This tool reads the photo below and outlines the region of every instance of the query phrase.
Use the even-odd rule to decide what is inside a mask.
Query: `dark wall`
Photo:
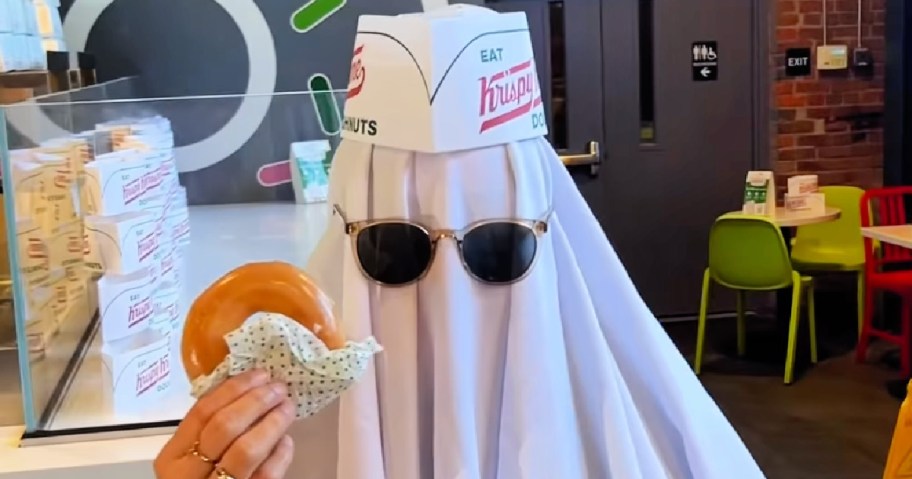
[[[270,96],[274,92],[308,91],[312,87],[346,89],[357,16],[364,14],[392,14],[419,11],[430,4],[447,3],[443,0],[314,0],[312,7],[338,7],[319,22],[306,22],[304,17],[292,17],[308,2],[304,0],[128,0],[63,0],[64,26],[70,49],[81,49],[96,54],[101,81],[136,74],[138,95],[149,98],[181,96],[255,94],[242,109],[240,98],[201,98],[178,101],[153,101],[107,109],[133,113],[159,113],[171,118],[179,148],[175,156],[192,204],[204,204],[286,200],[293,198],[290,184],[264,186],[256,174],[262,165],[288,160],[290,142],[323,138],[336,132],[319,121],[312,101],[304,96]],[[257,84],[249,85],[252,77],[260,78]],[[99,109],[92,106],[81,106],[81,110]],[[269,66],[275,67],[273,81]]]
[[[912,185],[912,103],[912,48],[912,5],[906,0],[888,0],[887,5],[888,13],[886,25],[886,49],[887,55],[885,92],[886,106],[885,110],[884,181],[885,185]]]

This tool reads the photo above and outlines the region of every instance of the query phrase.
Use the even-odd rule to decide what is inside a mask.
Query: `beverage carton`
[[[98,299],[102,341],[108,343],[148,329],[152,324],[154,317],[154,295],[156,288],[155,279],[147,268],[127,275],[105,274],[98,282]]]
[[[434,153],[487,147],[545,135],[547,130],[541,92],[525,13],[497,13],[489,9],[464,5],[455,5],[425,13],[391,16],[365,15],[359,19],[343,123],[342,138],[402,149]]]
[[[775,178],[772,171],[749,171],[746,177],[744,197],[742,211],[745,214],[760,215],[774,217],[776,210],[776,197]]]

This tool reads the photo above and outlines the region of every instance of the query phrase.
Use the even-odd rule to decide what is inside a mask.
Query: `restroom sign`
[[[811,74],[811,48],[791,48],[786,50],[786,58],[785,62],[786,76],[792,77],[807,76]]]
[[[691,50],[692,66],[692,76],[694,81],[702,82],[705,81],[714,81],[718,80],[719,54],[717,42],[713,41],[706,41],[693,43]]]

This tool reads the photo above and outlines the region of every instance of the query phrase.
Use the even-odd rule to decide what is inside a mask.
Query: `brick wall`
[[[821,184],[850,184],[867,188],[881,185],[883,162],[882,141],[882,120],[884,89],[885,36],[884,32],[885,0],[863,0],[862,25],[862,44],[873,52],[875,60],[873,72],[860,74],[853,71],[818,71],[814,67],[811,76],[792,78],[785,76],[785,52],[787,48],[802,47],[813,49],[812,63],[816,63],[816,47],[824,42],[823,13],[824,3],[829,13],[827,39],[829,44],[846,44],[852,49],[857,45],[857,0],[772,0],[778,3],[773,53],[775,110],[775,143],[773,163],[781,187],[786,176],[803,173],[817,174]]]

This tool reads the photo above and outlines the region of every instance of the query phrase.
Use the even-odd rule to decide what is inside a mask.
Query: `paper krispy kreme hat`
[[[391,16],[360,16],[345,109],[342,138],[402,149],[435,153],[478,148],[546,135],[547,129],[540,88],[525,13],[497,13],[486,8],[463,5],[456,5],[426,13]]]

